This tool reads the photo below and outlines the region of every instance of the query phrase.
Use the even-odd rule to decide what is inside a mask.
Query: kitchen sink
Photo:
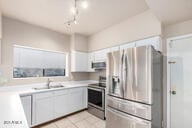
[[[43,90],[48,89],[59,88],[66,87],[63,85],[53,85],[55,86],[46,87],[48,86],[45,87],[33,88],[35,90]]]

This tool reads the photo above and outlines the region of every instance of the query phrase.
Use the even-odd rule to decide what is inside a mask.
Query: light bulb
[[[85,0],[81,2],[81,4],[82,8],[86,9],[88,6],[88,2]]]

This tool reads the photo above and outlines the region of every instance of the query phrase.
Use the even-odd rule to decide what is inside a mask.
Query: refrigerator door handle
[[[128,94],[127,93],[127,84],[128,80],[127,82],[128,69],[127,64],[128,64],[127,60],[128,62],[127,58],[128,59],[126,54],[125,53],[124,60],[124,67],[123,71],[124,79],[124,84],[123,85],[124,95]]]
[[[124,97],[124,76],[123,72],[124,64],[124,56],[125,54],[123,49],[121,52],[121,58],[120,71],[120,90],[123,97]]]

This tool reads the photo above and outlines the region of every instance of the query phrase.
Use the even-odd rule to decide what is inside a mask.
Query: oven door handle
[[[101,88],[88,87],[88,89],[97,91],[101,92],[105,90]]]

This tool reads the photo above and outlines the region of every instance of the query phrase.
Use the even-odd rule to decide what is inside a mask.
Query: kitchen
[[[185,0],[169,1],[163,0],[139,0],[111,1],[105,0],[101,1],[95,0],[61,0],[57,1],[51,0],[30,1],[20,0],[0,0],[0,87],[0,127],[4,128],[27,128],[31,127],[72,128],[85,128],[89,127],[100,128],[112,128],[116,127],[125,128],[173,128],[188,127],[192,126],[190,119],[188,119],[192,113],[190,109],[191,104],[190,95],[191,97],[190,77],[191,73],[190,66],[191,49],[192,17],[191,13],[192,7],[191,1]],[[186,119],[181,121],[182,118]]]

